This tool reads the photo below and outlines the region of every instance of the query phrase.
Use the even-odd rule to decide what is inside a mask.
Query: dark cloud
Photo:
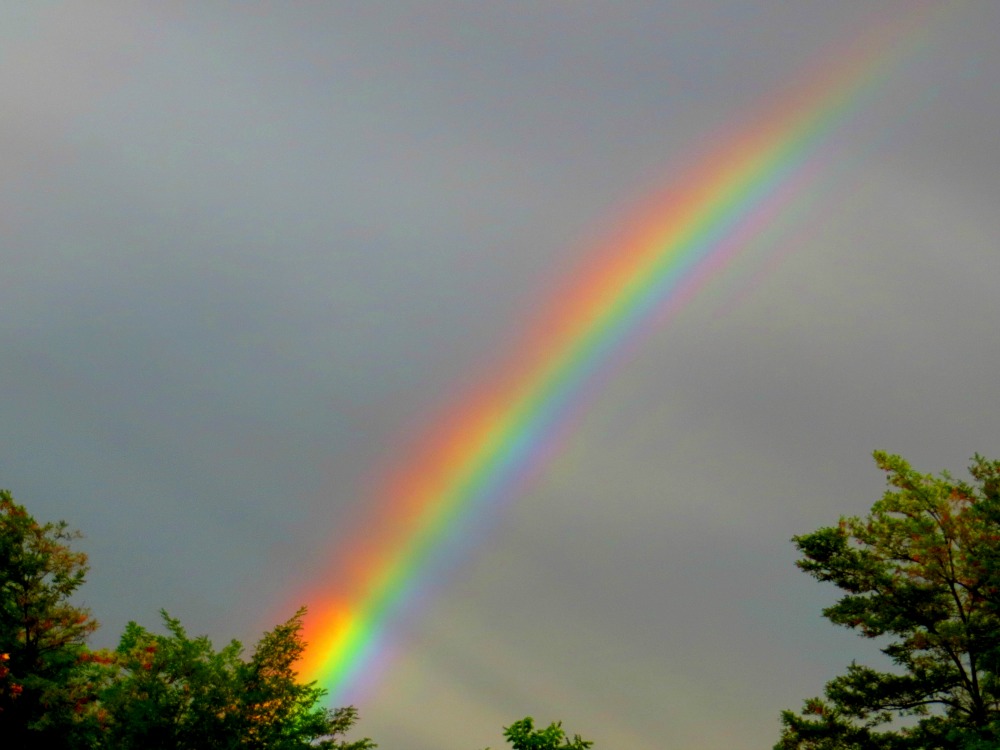
[[[909,9],[910,3],[685,3],[416,3],[259,6],[19,4],[2,12],[2,124],[0,323],[0,481],[42,518],[65,518],[84,531],[94,567],[85,594],[111,643],[128,618],[151,624],[164,606],[196,631],[249,640],[288,614],[278,609],[325,574],[330,551],[356,532],[374,475],[442,408],[508,359],[551,292],[632,204],[778,90],[861,29]],[[825,177],[762,245],[750,248],[620,365],[538,481],[496,515],[463,560],[393,632],[399,649],[362,705],[362,730],[388,748],[498,746],[501,726],[525,714],[556,719],[607,747],[758,747],[775,741],[778,710],[795,705],[865,648],[818,617],[829,596],[794,570],[790,536],[867,507],[882,490],[870,450],[900,451],[923,469],[960,471],[975,450],[989,455],[997,441],[993,416],[998,218],[996,7],[975,1],[940,15],[920,52],[906,59],[825,150]]]

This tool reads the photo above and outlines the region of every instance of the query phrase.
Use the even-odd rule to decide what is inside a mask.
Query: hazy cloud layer
[[[93,569],[83,597],[104,624],[98,642],[112,644],[128,618],[152,625],[163,606],[197,632],[248,641],[289,614],[278,609],[290,590],[311,587],[364,508],[372,477],[450,400],[503,361],[550,294],[631,205],[813,63],[880,19],[911,11],[910,2],[690,2],[264,4],[22,2],[0,10],[0,227],[0,480],[40,518],[64,518],[84,531]],[[870,450],[899,451],[924,470],[961,472],[974,451],[997,457],[996,386],[1000,214],[998,6],[985,0],[954,5],[870,104],[839,132],[813,200],[721,274],[614,376],[538,483],[502,512],[488,536],[398,633],[399,648],[361,708],[363,730],[388,750],[458,750],[500,744],[500,726],[529,713],[542,722],[557,718],[605,748],[758,748],[776,741],[779,711],[819,692],[824,681],[871,647],[825,625],[818,612],[833,596],[794,570],[790,536],[867,508],[883,489]]]

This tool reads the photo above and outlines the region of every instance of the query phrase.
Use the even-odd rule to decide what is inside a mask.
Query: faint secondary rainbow
[[[929,24],[930,5],[872,29],[799,86],[764,107],[763,116],[716,142],[715,147],[623,224],[625,230],[600,246],[588,266],[574,274],[575,281],[554,295],[523,344],[513,350],[507,368],[434,421],[410,456],[392,470],[372,503],[376,508],[356,536],[359,541],[338,552],[330,566],[329,578],[304,594],[310,609],[304,628],[309,648],[300,665],[302,675],[328,689],[332,703],[341,705],[390,644],[387,630],[455,561],[455,556],[483,527],[483,518],[512,496],[541,467],[593,393],[645,335],[666,320],[767,228],[822,172],[822,146],[921,39]]]

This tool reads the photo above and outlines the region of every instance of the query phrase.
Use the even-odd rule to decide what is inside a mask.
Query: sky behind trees
[[[555,288],[565,283],[593,242],[724,128],[730,128],[829,50],[914,3],[720,2],[512,4],[408,3],[310,5],[18,3],[0,14],[0,88],[6,96],[1,172],[0,481],[40,520],[64,518],[83,531],[93,570],[82,597],[102,623],[98,645],[112,645],[129,618],[153,628],[163,606],[193,633],[249,642],[291,615],[284,602],[328,575],[329,550],[357,536],[374,481],[444,408],[504,359]],[[603,390],[547,469],[392,637],[397,649],[360,702],[360,730],[386,747],[457,750],[497,743],[497,728],[525,715],[561,720],[603,748],[769,747],[777,739],[779,711],[814,693],[866,646],[828,627],[818,612],[834,595],[795,571],[790,537],[870,507],[884,481],[869,456],[876,447],[901,454],[921,470],[962,472],[974,451],[996,457],[995,392],[1000,153],[997,149],[1000,9],[987,1],[956,3],[882,90],[836,137],[834,171],[807,212],[785,219],[776,243],[751,249],[643,346]]]

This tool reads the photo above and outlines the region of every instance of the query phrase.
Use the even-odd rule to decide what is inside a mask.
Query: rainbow
[[[873,29],[822,66],[802,85],[788,90],[763,109],[764,114],[734,133],[713,139],[715,146],[623,223],[625,229],[596,250],[589,265],[573,275],[575,282],[555,294],[523,343],[514,349],[509,366],[438,418],[401,465],[389,470],[358,542],[341,551],[330,567],[329,580],[305,594],[310,607],[303,634],[310,646],[299,666],[302,674],[327,689],[334,705],[342,703],[385,651],[389,629],[454,562],[455,555],[483,526],[482,519],[511,498],[543,467],[592,396],[648,334],[664,323],[776,220],[823,173],[822,147],[923,38],[930,23],[928,5]]]

